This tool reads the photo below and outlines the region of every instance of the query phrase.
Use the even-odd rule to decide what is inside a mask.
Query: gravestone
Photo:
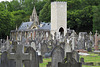
[[[62,61],[64,62],[59,62],[58,65],[58,67],[82,67],[82,63],[76,61],[73,57],[72,52],[67,52],[66,54],[66,58]]]
[[[36,47],[35,42],[31,42],[31,46],[36,52]]]
[[[46,43],[43,42],[41,46],[41,51],[42,55],[43,55],[48,52],[48,48]]]
[[[79,62],[79,55],[77,51],[72,51],[72,57],[77,61],[75,62]]]
[[[1,62],[0,67],[15,67],[16,65],[15,66],[15,61],[13,60],[9,60],[7,56],[8,53],[6,51],[2,53],[1,57],[1,61],[0,64]]]
[[[72,51],[71,44],[71,40],[67,40],[67,43],[65,40],[65,49],[64,47],[65,51],[65,55],[66,57],[66,52],[71,52]]]
[[[54,48],[51,54],[52,56],[52,60],[51,67],[58,67],[58,62],[62,62],[64,58],[64,50],[59,46],[58,46]]]
[[[7,57],[7,53],[8,52],[4,51],[1,56],[1,66],[0,67],[9,67],[9,59]]]
[[[24,63],[25,67],[39,67],[39,61],[37,52],[31,47],[28,47],[26,51],[26,53],[32,54],[32,58],[33,59],[24,61]]]
[[[85,41],[84,34],[80,33],[79,34],[78,43],[78,47],[77,45],[78,49],[85,49]]]
[[[16,61],[16,67],[23,67],[23,65],[22,61],[25,60],[31,60],[32,59],[32,55],[27,53],[24,53],[24,47],[25,46],[21,45],[18,44],[17,46],[16,53],[9,53],[8,56],[9,59],[12,59]]]

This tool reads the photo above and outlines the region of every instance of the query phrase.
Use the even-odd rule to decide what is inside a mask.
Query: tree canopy
[[[50,22],[51,20],[50,21],[51,15],[51,2],[56,1],[66,1],[67,3],[67,19],[68,19],[66,23],[67,23],[68,27],[71,27],[69,28],[73,29],[78,32],[82,31],[91,32],[89,31],[95,32],[97,29],[99,33],[100,31],[100,18],[99,20],[100,14],[100,0],[42,0],[44,1],[38,0],[25,0],[21,2],[19,2],[14,0],[10,2],[6,1],[5,3],[4,1],[0,2],[0,38],[6,38],[7,34],[8,36],[10,35],[10,31],[15,29],[16,25],[19,27],[22,22],[26,22],[29,21],[29,18],[32,13],[34,5],[36,7],[37,13],[39,17],[40,23],[41,21],[46,22]]]

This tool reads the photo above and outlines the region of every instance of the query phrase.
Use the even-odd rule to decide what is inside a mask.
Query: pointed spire
[[[30,15],[30,21],[33,21],[37,19],[37,14],[35,6],[34,7],[31,17]]]

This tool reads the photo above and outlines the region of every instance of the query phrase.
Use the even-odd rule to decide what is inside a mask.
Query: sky
[[[3,1],[9,1],[9,2],[13,0],[0,0],[0,2]]]

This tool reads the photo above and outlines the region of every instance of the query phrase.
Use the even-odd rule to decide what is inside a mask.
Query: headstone
[[[41,51],[42,55],[43,55],[48,52],[48,48],[46,43],[43,42],[41,46]]]
[[[66,52],[71,52],[72,50],[71,45],[71,41],[69,40],[70,41],[66,40],[69,42],[65,42],[65,55],[66,57]]]
[[[64,50],[59,46],[58,46],[54,48],[51,55],[52,55],[52,60],[51,67],[58,67],[58,62],[62,62],[64,58]]]
[[[96,30],[95,37],[95,45],[94,46],[95,50],[96,50],[100,49],[98,47],[98,39],[97,32]]]
[[[31,42],[31,46],[36,52],[36,49],[35,42]]]
[[[79,55],[77,51],[72,51],[72,57],[77,61],[75,62],[79,62]]]
[[[9,59],[7,57],[7,53],[8,52],[4,51],[1,56],[1,66],[0,67],[9,67]]]
[[[1,58],[0,64],[1,62],[0,66],[1,65],[0,67],[15,67],[16,65],[15,66],[15,61],[13,60],[9,60],[7,56],[8,53],[6,51],[2,53]]]
[[[9,59],[12,59],[16,61],[16,67],[23,67],[23,65],[22,61],[25,60],[31,60],[32,59],[32,55],[27,53],[24,53],[24,47],[25,46],[21,45],[18,44],[17,46],[16,53],[12,53],[8,54]]]
[[[72,37],[72,50],[76,49],[75,48],[76,41],[74,40],[76,40],[75,35],[75,31],[73,31],[72,35],[71,33]]]
[[[28,60],[24,61],[24,63],[25,67],[34,67],[32,66],[37,67],[39,67],[39,61],[37,52],[31,47],[28,47],[26,51],[26,53],[32,54],[32,60]]]
[[[59,62],[58,65],[58,67],[82,67],[82,65],[79,61],[78,63],[74,58],[73,59],[72,52],[67,52],[66,54],[66,58],[62,61],[64,62]]]
[[[84,34],[80,33],[79,33],[78,46],[77,45],[78,49],[85,49],[85,41]]]

